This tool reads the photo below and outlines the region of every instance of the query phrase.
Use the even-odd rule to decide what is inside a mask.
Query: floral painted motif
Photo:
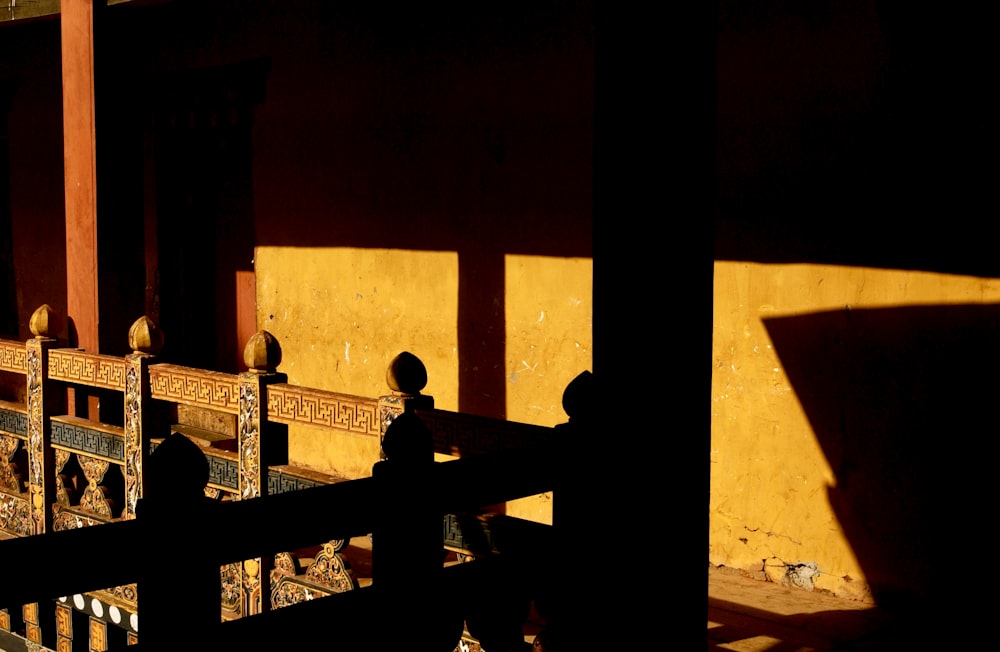
[[[222,566],[220,570],[222,593],[222,607],[227,610],[238,614],[241,612],[242,598],[241,564],[237,563],[232,563]]]
[[[23,499],[0,492],[0,529],[18,536],[30,536],[33,532],[33,526],[27,502]]]
[[[6,435],[0,435],[0,489],[4,489],[15,493],[22,493],[22,489],[23,481],[17,473],[11,463],[20,445],[20,440]]]
[[[124,470],[125,482],[125,518],[129,519],[134,518],[140,494],[142,473],[141,458],[141,420],[140,403],[141,391],[139,383],[139,368],[141,364],[141,356],[127,356],[126,361],[127,367],[126,378],[124,434],[125,438],[125,466]]]
[[[239,432],[240,478],[240,499],[254,498],[260,495],[260,482],[259,423],[259,409],[256,386],[241,382],[240,391]]]
[[[40,534],[45,532],[47,502],[44,494],[43,437],[42,369],[41,343],[30,339],[27,344],[28,348],[26,373],[27,377],[28,452],[30,496],[29,506],[34,534]]]

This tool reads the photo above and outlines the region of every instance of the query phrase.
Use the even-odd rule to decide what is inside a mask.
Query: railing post
[[[59,315],[46,304],[36,310],[30,319],[30,328],[35,338],[26,341],[27,422],[27,449],[29,473],[29,510],[34,534],[41,534],[52,530],[52,511],[50,505],[55,499],[54,451],[49,444],[50,417],[64,402],[64,394],[48,380],[48,351],[56,345],[57,341],[52,335],[59,331],[61,321]]]
[[[126,384],[124,406],[125,507],[122,518],[129,519],[135,518],[137,504],[143,493],[143,472],[148,458],[149,442],[156,427],[165,431],[161,434],[166,437],[166,422],[153,405],[150,396],[149,365],[162,348],[163,335],[154,322],[146,315],[133,322],[129,332],[129,345],[133,352],[125,356],[126,370]]]
[[[418,394],[426,383],[426,369],[417,357],[405,352],[392,361],[387,373],[387,381],[395,395],[380,399],[380,405],[400,410],[383,412],[382,459],[372,467],[378,494],[377,510],[372,537],[372,586],[381,596],[386,628],[379,634],[381,649],[406,649],[418,644],[422,649],[452,652],[461,637],[463,621],[452,596],[443,593],[442,576],[444,558],[442,512],[434,501],[435,489],[430,486],[429,472],[435,463],[433,438],[430,431],[413,411],[414,407],[433,404]]]
[[[542,578],[535,605],[538,612],[546,621],[546,628],[536,637],[535,648],[542,652],[549,650],[580,649],[585,645],[588,615],[595,614],[590,576],[579,568],[580,556],[574,554],[554,555],[552,564],[546,567],[548,574]],[[556,478],[553,493],[553,528],[557,550],[578,550],[594,533],[587,528],[593,527],[593,519],[588,520],[588,513],[599,500],[593,480],[588,475],[590,469],[573,464],[565,464],[556,469]],[[584,371],[577,375],[567,386],[563,394],[563,408],[569,417],[568,421],[555,427],[558,439],[556,445],[568,447],[590,445],[596,399],[592,372]]]
[[[384,441],[385,435],[393,420],[405,411],[416,409],[432,409],[434,405],[433,397],[420,394],[427,382],[426,368],[418,357],[409,352],[404,351],[396,356],[389,364],[386,375],[386,381],[392,393],[379,397],[380,459],[385,459],[384,450],[381,446]]]
[[[32,531],[36,535],[51,531],[53,515],[51,505],[56,500],[55,463],[54,451],[50,444],[50,416],[65,404],[65,393],[61,391],[48,380],[48,351],[58,343],[54,336],[61,328],[61,319],[57,312],[47,304],[43,304],[32,315],[29,326],[34,338],[26,341],[26,388],[28,480],[28,508]],[[25,626],[26,638],[33,643],[42,644],[42,637],[38,603],[22,605],[22,614]]]
[[[238,419],[239,484],[239,501],[267,495],[268,465],[287,463],[287,432],[284,426],[269,423],[267,416],[267,385],[287,382],[287,375],[275,372],[282,358],[279,342],[268,331],[260,330],[251,337],[244,350],[244,360],[249,370],[239,374],[240,404]],[[242,615],[247,616],[264,612],[270,609],[270,574],[273,559],[268,557],[244,560],[241,573],[242,591]]]
[[[28,512],[32,534],[41,534],[52,530],[52,516],[51,505],[56,495],[54,453],[49,443],[49,418],[58,405],[58,390],[48,382],[48,352],[57,342],[56,338],[49,336],[60,331],[60,316],[47,304],[43,304],[33,313],[29,325],[34,338],[26,341],[26,387],[28,483]],[[20,607],[26,639],[32,643],[40,645],[42,641],[38,603],[29,603]]]
[[[191,538],[212,522],[216,504],[204,495],[209,476],[208,460],[198,446],[179,432],[167,437],[150,455],[145,474],[145,491],[137,506],[136,520],[140,525],[140,539],[129,544],[140,547],[147,555],[139,569],[137,588],[140,625],[139,642],[143,650],[166,651],[189,649],[193,641],[197,641],[199,649],[211,650],[218,634],[221,618],[219,565]]]

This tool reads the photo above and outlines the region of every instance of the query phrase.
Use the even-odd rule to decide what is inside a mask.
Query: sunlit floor
[[[745,577],[730,570],[709,567],[707,650],[727,650],[737,652],[872,652],[902,649],[900,635],[887,616],[873,605]]]

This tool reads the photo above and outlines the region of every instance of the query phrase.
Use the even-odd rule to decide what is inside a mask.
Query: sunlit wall
[[[868,598],[871,575],[887,586],[921,590],[934,572],[931,531],[947,530],[933,515],[947,508],[952,490],[944,483],[962,476],[947,467],[955,439],[972,442],[968,412],[980,409],[976,353],[985,365],[995,358],[996,303],[1000,301],[1000,280],[970,276],[825,265],[783,264],[777,265],[719,261],[715,266],[709,562],[746,571],[761,577],[856,598]]]
[[[282,345],[282,371],[290,383],[373,398],[388,393],[384,372],[393,357],[405,350],[417,355],[428,369],[428,383],[423,393],[433,396],[438,409],[459,410],[459,367],[462,353],[458,343],[458,256],[453,252],[325,247],[257,247],[255,260],[258,327],[271,332]],[[591,369],[592,329],[592,264],[590,259],[508,255],[505,259],[503,304],[505,340],[504,369],[473,369],[473,373],[502,376],[509,420],[551,427],[568,419],[562,408],[562,391],[579,372]],[[346,436],[328,442],[331,435],[304,428],[289,432],[289,462],[318,470],[358,477],[369,475],[379,453],[375,438]],[[549,495],[512,502],[508,513],[545,522],[551,521],[551,501]]]

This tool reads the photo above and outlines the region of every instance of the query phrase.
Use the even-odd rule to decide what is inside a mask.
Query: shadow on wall
[[[907,307],[834,311],[765,320],[765,326],[837,480],[829,490],[830,503],[879,603],[883,607],[943,606],[985,581],[982,571],[975,571],[976,559],[989,555],[992,545],[991,511],[995,488],[996,408],[1000,385],[1000,304]]]

